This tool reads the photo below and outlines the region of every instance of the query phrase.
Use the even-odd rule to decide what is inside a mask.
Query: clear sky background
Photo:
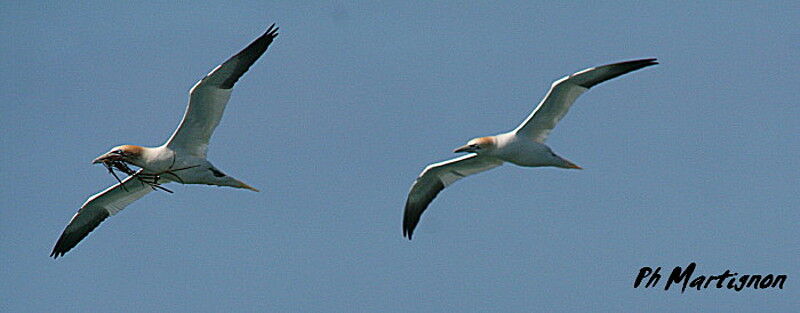
[[[787,311],[800,306],[800,195],[800,95],[800,5],[796,2],[757,4],[728,2],[644,4],[640,2],[535,4],[528,1],[496,3],[420,2],[377,4],[341,2],[308,4],[254,2],[202,4],[37,4],[7,0],[0,5],[0,106],[0,265],[0,312],[106,311],[480,312],[581,311],[753,311],[771,308]],[[259,193],[227,188],[169,185],[176,193],[154,192],[110,218],[63,258],[52,260],[48,253],[70,218],[88,197],[116,182],[91,160],[117,144],[161,145],[176,127],[185,109],[189,87],[276,22],[281,32],[264,57],[240,80],[210,146],[209,159],[227,173],[263,190]],[[549,138],[548,145],[586,170],[532,169],[509,165],[460,181],[441,193],[424,215],[412,242],[401,237],[403,207],[411,183],[426,165],[456,156],[450,151],[474,137],[509,131],[527,116],[555,79],[591,66],[655,56],[661,64],[601,84],[582,96]],[[640,266],[663,266],[662,272],[697,261],[699,275],[725,272],[789,274],[784,290],[709,290],[680,292],[657,289],[632,289]]]

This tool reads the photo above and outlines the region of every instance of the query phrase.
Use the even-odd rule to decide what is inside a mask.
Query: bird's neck
[[[141,147],[139,157],[134,160],[131,163],[136,166],[147,170],[154,169],[161,167],[164,162],[171,157],[172,154],[168,153],[169,151],[163,147]]]

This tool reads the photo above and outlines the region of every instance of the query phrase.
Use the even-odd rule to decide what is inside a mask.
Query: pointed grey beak
[[[103,162],[109,161],[122,160],[122,156],[115,154],[108,153],[98,157],[92,161],[92,164],[105,163]]]
[[[474,152],[474,148],[468,145],[465,145],[458,148],[453,151],[454,153],[467,152]]]
[[[107,156],[108,155],[103,155],[99,157],[98,157],[92,161],[92,165],[93,164],[103,163]]]

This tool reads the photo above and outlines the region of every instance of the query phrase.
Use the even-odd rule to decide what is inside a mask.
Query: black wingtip
[[[407,202],[405,211],[403,219],[403,236],[409,240],[412,240],[413,233],[419,221],[419,217],[414,217],[412,213],[411,215],[409,209],[411,203]]]
[[[81,226],[77,226],[70,230],[70,226],[73,225],[74,221],[70,221],[55,244],[50,256],[55,259],[64,255],[75,247],[87,236],[95,229],[106,219],[111,215],[105,209],[93,212],[89,211],[79,212],[77,216],[81,214],[89,214],[90,220]]]
[[[622,65],[639,66],[648,66],[653,65],[658,63],[656,58],[648,58],[644,59],[640,59],[625,61],[609,64],[607,65],[618,66]]]
[[[273,38],[277,37],[278,33],[276,32],[280,29],[279,27],[275,27],[277,23],[273,23],[266,31],[264,34],[264,36],[268,36]]]
[[[659,64],[659,63],[656,58],[651,58],[647,59],[640,60],[641,62],[641,67],[643,68],[645,67]]]
[[[409,241],[412,240],[413,233],[413,229],[409,229],[407,225],[404,225],[403,234],[403,236],[409,240]]]
[[[587,88],[591,88],[596,85],[609,80],[634,71],[653,65],[659,64],[656,58],[648,58],[646,59],[641,59],[626,61],[604,65],[593,68],[591,70],[604,70],[607,75],[598,77],[585,79],[577,85]],[[579,75],[586,73],[586,70],[572,75]]]
[[[219,85],[219,88],[224,89],[232,89],[235,84],[241,77],[266,51],[278,34],[279,27],[276,27],[274,22],[266,31],[265,33],[252,42],[245,48],[231,58],[239,60],[233,74]]]
[[[410,204],[410,202],[407,202],[403,220],[403,236],[409,240],[412,240],[414,230],[419,222],[419,216],[415,216],[410,212],[412,212]]]
[[[54,247],[50,255],[53,259],[57,259],[57,258],[62,256],[71,249],[68,249],[64,250],[63,244],[62,244],[61,240],[59,240]]]
[[[50,255],[53,259],[56,259],[65,255],[65,253],[72,249],[71,248],[66,248],[62,238],[59,238]]]
[[[605,66],[624,66],[628,68],[633,68],[631,71],[645,67],[655,65],[660,63],[657,62],[657,58],[648,58],[646,59],[642,59],[626,61],[610,64]]]
[[[425,195],[419,198],[412,199],[412,194],[414,191],[415,186],[417,186],[419,178],[412,186],[405,206],[403,224],[404,236],[411,240],[415,229],[418,225],[423,214],[433,200],[445,187],[444,183],[440,180],[436,180]]]
[[[54,246],[52,250],[50,255],[53,259],[57,259],[59,257],[64,255],[68,250],[68,248],[65,252],[63,248],[64,234],[62,234],[59,238],[59,239]]]

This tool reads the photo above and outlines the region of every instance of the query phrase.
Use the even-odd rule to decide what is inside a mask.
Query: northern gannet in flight
[[[278,28],[273,24],[266,32],[241,51],[214,69],[191,88],[189,103],[181,123],[165,144],[154,148],[131,145],[118,146],[95,159],[92,163],[103,163],[111,170],[125,168],[130,176],[119,183],[89,198],[72,218],[55,245],[50,256],[56,258],[63,255],[74,247],[103,221],[156,188],[167,190],[159,185],[176,180],[184,184],[201,184],[258,190],[224,173],[212,165],[206,158],[206,154],[209,140],[220,121],[235,84],[241,77],[267,49],[277,35]],[[125,164],[125,162],[141,168],[134,173]]]
[[[549,133],[567,112],[578,96],[597,84],[645,67],[658,64],[655,58],[622,62],[586,69],[555,81],[546,96],[524,122],[512,131],[494,136],[481,137],[470,140],[467,144],[454,150],[455,153],[468,152],[469,154],[427,166],[412,185],[406,202],[403,223],[403,234],[410,240],[422,214],[439,192],[459,179],[497,167],[507,162],[526,167],[539,167],[548,166],[564,168],[581,169],[579,166],[557,155],[544,143]]]

